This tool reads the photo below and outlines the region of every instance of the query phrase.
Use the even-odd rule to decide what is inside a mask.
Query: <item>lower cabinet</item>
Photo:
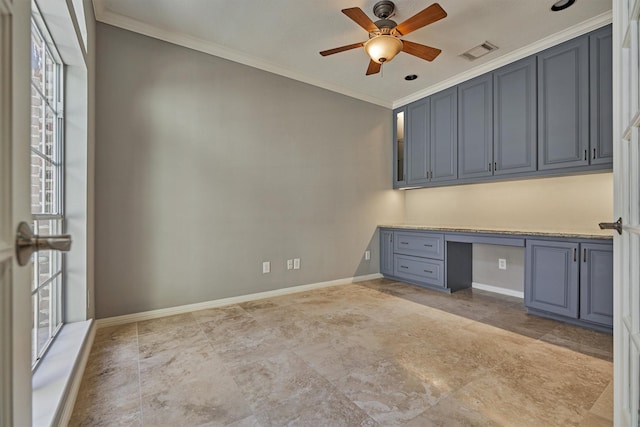
[[[380,229],[381,249],[380,272],[385,276],[403,280],[415,284],[435,288],[445,288],[444,247],[444,234],[418,231]]]
[[[589,243],[581,243],[566,241],[528,240],[526,244],[525,279],[525,305],[531,309],[608,327],[612,327],[613,301],[613,252],[611,244]]]
[[[380,272],[386,277],[441,291],[450,292],[470,287],[472,282],[472,243],[505,244],[505,239],[515,246],[525,246],[525,288],[524,303],[530,313],[610,332],[613,322],[613,245],[611,241],[587,238],[554,236],[546,237],[519,235],[505,238],[504,233],[492,234],[445,232],[395,228],[380,228]]]

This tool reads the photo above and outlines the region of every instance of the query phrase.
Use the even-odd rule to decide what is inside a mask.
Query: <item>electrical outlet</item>
[[[298,269],[300,269],[300,258],[295,258],[293,261],[293,268],[297,270]]]
[[[506,259],[504,259],[500,258],[498,261],[498,268],[501,270],[506,270],[507,266],[506,265]]]
[[[293,261],[294,260],[290,259],[288,260],[287,261],[287,270],[289,270],[293,269]]]
[[[263,274],[270,273],[270,263],[268,260],[267,262],[263,262],[262,266],[262,270]]]
[[[366,250],[365,253],[365,260],[367,260],[367,261],[371,259],[371,252],[370,250]]]

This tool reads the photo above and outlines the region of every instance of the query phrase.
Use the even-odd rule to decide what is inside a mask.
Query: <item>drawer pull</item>
[[[400,244],[406,245],[410,244],[407,242],[402,242],[401,240]]]
[[[425,274],[426,273],[432,274],[434,272],[429,270],[424,270]]]
[[[433,245],[431,244],[424,244],[425,247],[433,247]]]
[[[400,268],[408,269],[410,267],[402,265],[401,264]]]

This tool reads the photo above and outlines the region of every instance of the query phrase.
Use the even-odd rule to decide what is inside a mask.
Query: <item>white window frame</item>
[[[48,99],[46,89],[40,90],[32,79],[31,85],[32,97],[37,96],[41,99],[43,111],[48,108],[53,114],[53,149],[50,153],[41,151],[31,146],[32,157],[38,157],[52,166],[51,171],[55,184],[52,190],[52,200],[46,201],[46,192],[41,192],[40,206],[45,206],[45,212],[33,212],[32,216],[34,232],[38,234],[61,234],[65,226],[64,219],[64,64],[36,4],[32,2],[32,32],[37,34],[43,41],[43,62],[47,53],[54,62],[53,94],[51,103]],[[64,255],[55,251],[35,252],[33,258],[32,314],[33,320],[32,343],[32,371],[36,369],[62,326],[64,317]],[[49,286],[49,305],[46,309],[47,322],[46,341],[40,342],[38,327],[42,302],[39,295]],[[49,271],[45,272],[40,271],[40,260],[43,256],[49,258]],[[49,223],[49,228],[45,233],[39,232],[41,225]],[[48,180],[47,171],[43,170],[44,181]],[[42,79],[46,85],[48,79],[45,75]]]

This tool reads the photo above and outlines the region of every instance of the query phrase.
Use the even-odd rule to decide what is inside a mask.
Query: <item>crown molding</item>
[[[165,30],[119,14],[114,13],[106,9],[102,0],[93,0],[95,15],[97,21],[160,40],[245,65],[305,83],[367,102],[387,108],[392,108],[393,102],[375,97],[318,79],[310,77],[299,72],[291,70],[238,51],[230,49],[218,44],[182,33]]]
[[[513,51],[496,59],[464,72],[442,81],[434,85],[393,102],[393,108],[397,108],[418,100],[486,73],[561,43],[604,26],[612,22],[612,12],[608,11],[581,23],[575,25],[522,48]]]

